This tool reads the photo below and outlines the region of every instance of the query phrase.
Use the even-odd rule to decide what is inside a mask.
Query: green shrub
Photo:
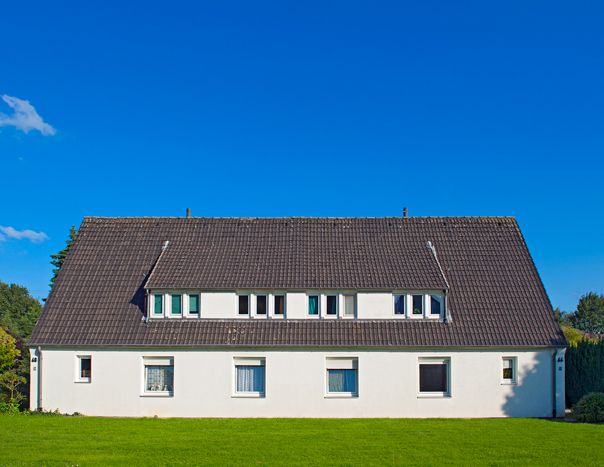
[[[586,395],[575,405],[573,413],[577,421],[591,423],[604,422],[604,393],[597,393],[593,392]]]
[[[18,414],[20,413],[19,408],[19,402],[15,400],[11,400],[7,401],[0,401],[0,414],[6,414],[13,415]]]

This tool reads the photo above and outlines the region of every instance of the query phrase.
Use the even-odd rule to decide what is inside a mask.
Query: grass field
[[[81,417],[37,416],[0,416],[0,465],[65,465],[124,464],[289,465],[351,465],[454,464],[525,465],[529,464],[554,465],[604,465],[604,425],[589,425],[541,420],[519,419],[463,420],[395,420],[381,419],[361,420],[249,419],[120,419]]]

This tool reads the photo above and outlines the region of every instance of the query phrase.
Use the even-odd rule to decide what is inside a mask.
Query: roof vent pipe
[[[408,217],[408,208],[406,207],[404,207],[403,212],[403,217],[406,218]]]
[[[191,218],[192,217],[191,212],[191,208],[186,208],[186,216],[187,218]]]

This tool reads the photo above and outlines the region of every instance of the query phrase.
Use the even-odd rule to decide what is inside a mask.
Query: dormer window
[[[249,295],[239,295],[238,300],[238,314],[241,315],[249,315]]]
[[[161,294],[154,294],[153,297],[153,315],[158,316],[162,316],[163,314],[163,295]]]
[[[275,295],[274,298],[274,314],[278,316],[284,316],[285,312],[285,296],[283,295]]]
[[[330,316],[336,316],[337,314],[338,309],[337,302],[338,296],[336,295],[327,295],[326,300],[327,307],[326,314]]]
[[[267,314],[267,296],[265,295],[258,295],[256,298],[256,314],[259,315],[266,316]]]
[[[394,294],[394,314],[400,316],[404,316],[406,311],[405,300],[406,302],[406,296],[401,294]]]
[[[180,294],[172,294],[171,297],[171,314],[174,315],[181,315],[182,313],[182,295]]]
[[[199,315],[199,295],[197,294],[191,294],[188,296],[189,300],[189,314],[192,315]]]
[[[431,295],[430,298],[431,307],[430,308],[430,314],[433,316],[437,316],[441,315],[443,308],[443,297],[440,295]]]
[[[319,295],[309,295],[308,298],[308,314],[311,316],[318,316],[319,314]]]
[[[415,316],[419,316],[423,315],[424,311],[424,306],[423,304],[424,300],[424,296],[422,295],[413,295],[412,298],[412,315]]]

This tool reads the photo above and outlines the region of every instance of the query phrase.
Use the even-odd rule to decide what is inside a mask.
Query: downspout
[[[38,366],[37,370],[37,411],[43,411],[42,406],[42,351],[40,346],[38,346],[37,349]]]

